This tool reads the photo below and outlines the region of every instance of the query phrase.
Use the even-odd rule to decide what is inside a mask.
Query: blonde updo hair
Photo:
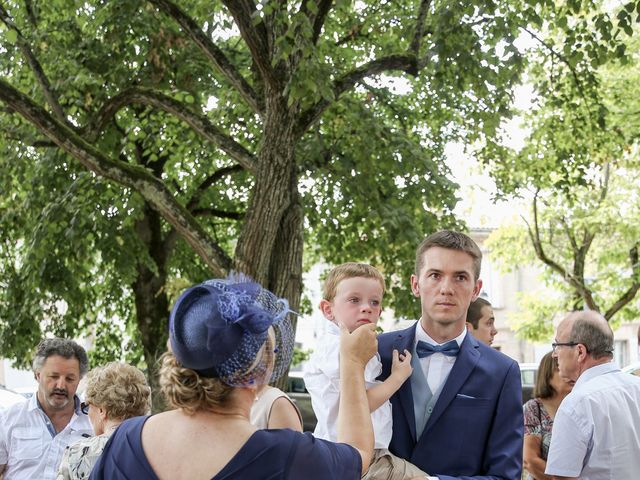
[[[209,411],[219,406],[224,406],[234,388],[223,383],[220,379],[201,376],[194,370],[181,366],[170,349],[162,355],[159,380],[161,391],[168,405],[173,408],[179,408],[189,415],[199,411]]]
[[[109,419],[124,419],[147,414],[150,409],[151,390],[143,372],[137,368],[121,362],[110,362],[102,366],[96,367],[89,372],[86,379],[85,401],[89,404],[104,408]]]

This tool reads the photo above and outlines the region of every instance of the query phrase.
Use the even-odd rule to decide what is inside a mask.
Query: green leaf
[[[5,37],[8,43],[13,44],[17,43],[18,34],[16,30],[12,29],[8,29],[5,33]]]

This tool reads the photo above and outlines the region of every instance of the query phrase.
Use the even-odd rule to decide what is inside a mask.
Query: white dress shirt
[[[640,378],[620,371],[616,364],[611,362],[589,368],[580,375],[572,391],[562,402],[555,416],[552,432],[550,447],[545,474],[579,478],[583,480],[618,480],[639,478],[640,472]]]
[[[431,392],[435,394],[447,378],[452,369],[457,357],[444,355],[443,353],[437,352],[426,357],[420,358],[420,363]],[[441,345],[431,338],[423,329],[420,321],[418,321],[416,327],[416,331],[414,343],[414,353],[418,341],[422,341],[434,346]],[[454,339],[460,347],[467,333],[466,327],[461,334]]]
[[[304,377],[305,385],[311,396],[312,406],[318,421],[314,433],[315,437],[335,442],[337,441],[337,422],[340,396],[339,375],[339,328],[331,323],[327,331],[304,368]],[[371,414],[376,449],[388,448],[392,434],[392,422],[391,405],[388,400]],[[378,353],[365,366],[365,388],[368,389],[381,383],[375,379],[381,374],[382,366]]]
[[[6,465],[4,480],[54,480],[65,448],[69,445],[94,434],[88,416],[79,412],[78,402],[76,396],[76,411],[67,426],[53,437],[53,426],[49,418],[39,406],[35,393],[28,401],[12,406],[7,409],[0,411],[0,465]]]

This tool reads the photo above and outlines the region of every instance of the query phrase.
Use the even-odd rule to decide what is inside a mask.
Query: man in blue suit
[[[477,341],[466,330],[466,315],[470,302],[476,299],[483,284],[479,278],[482,254],[473,240],[460,232],[442,231],[428,236],[417,249],[415,274],[411,278],[412,293],[421,300],[421,320],[407,329],[380,335],[378,346],[383,365],[381,381],[390,374],[393,350],[412,352],[413,374],[391,398],[393,409],[393,434],[389,449],[440,480],[459,478],[515,480],[520,479],[522,468],[523,424],[520,371],[516,361]]]

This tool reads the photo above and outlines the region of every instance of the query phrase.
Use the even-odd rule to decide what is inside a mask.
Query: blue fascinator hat
[[[281,376],[288,367],[293,353],[294,333],[288,314],[292,313],[286,299],[280,298],[245,276],[232,274],[226,279],[215,279],[190,287],[177,300],[170,315],[169,328],[170,343],[174,355],[182,366],[196,371],[199,375],[210,378],[218,378],[227,385],[240,387],[270,383]]]

